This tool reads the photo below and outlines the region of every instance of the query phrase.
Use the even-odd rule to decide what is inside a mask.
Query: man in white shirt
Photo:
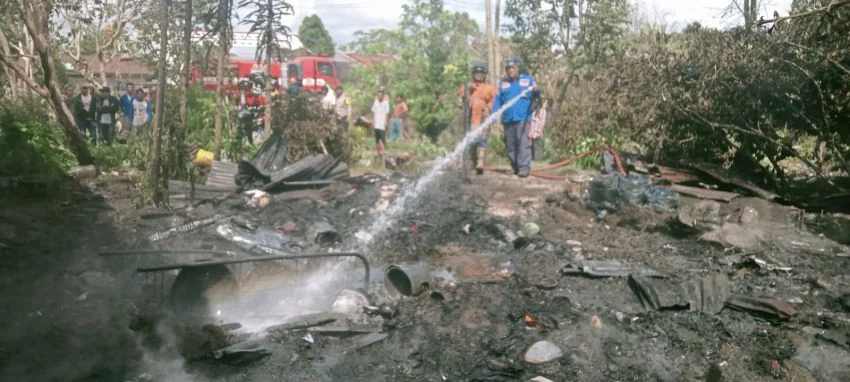
[[[143,132],[152,120],[152,108],[151,103],[145,100],[145,92],[141,89],[137,89],[135,98],[132,101],[133,110],[132,117],[133,115],[131,132],[138,135]]]
[[[371,109],[373,114],[373,126],[376,142],[376,151],[378,156],[382,156],[386,143],[386,128],[388,123],[390,110],[389,97],[387,96],[383,87],[382,86],[374,101]]]
[[[336,97],[335,90],[331,89],[329,85],[325,85],[325,89],[326,93],[322,100],[322,105],[325,110],[334,110],[336,103]]]

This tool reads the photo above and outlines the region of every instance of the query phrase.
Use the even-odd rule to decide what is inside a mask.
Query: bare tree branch
[[[787,16],[771,19],[764,20],[760,20],[757,25],[760,26],[766,24],[778,22],[801,17],[805,17],[821,13],[827,12],[831,12],[835,9],[846,5],[850,5],[850,0],[840,0],[838,1],[834,1],[827,6],[820,8]]]
[[[671,104],[675,109],[701,123],[713,128],[718,129],[731,130],[760,138],[774,145],[779,148],[786,150],[793,156],[801,160],[804,164],[815,172],[818,177],[822,177],[822,173],[819,167],[815,165],[796,151],[796,150],[777,140],[767,136],[761,132],[756,130],[744,128],[736,125],[725,123],[719,123],[711,121],[701,116],[699,113],[684,109],[675,104]]]

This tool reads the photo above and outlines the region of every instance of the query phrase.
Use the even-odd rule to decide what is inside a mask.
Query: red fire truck
[[[271,64],[270,75],[273,80],[278,80],[279,91],[284,90],[292,78],[301,83],[303,89],[312,92],[321,92],[326,84],[333,88],[340,84],[333,60],[329,57],[313,56],[297,57],[286,63],[285,67],[276,62]],[[225,92],[231,97],[237,94],[239,81],[250,80],[253,75],[265,75],[265,65],[250,59],[232,59],[224,85]],[[204,89],[214,92],[217,88],[218,83],[214,68],[209,68],[205,73],[199,67],[192,71],[192,79],[197,83],[201,83]],[[286,78],[285,82],[280,80]]]
[[[308,56],[306,57],[298,57],[288,62],[287,69],[287,84],[293,78],[300,82],[304,90],[315,92],[321,92],[327,84],[333,89],[341,83],[333,61],[330,57],[314,56]]]

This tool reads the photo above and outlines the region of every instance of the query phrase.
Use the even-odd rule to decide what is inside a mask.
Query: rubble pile
[[[283,374],[296,380],[464,380],[468,381],[727,380],[850,380],[850,341],[849,277],[844,272],[850,253],[846,247],[799,227],[799,212],[753,192],[748,196],[708,187],[661,184],[652,176],[638,173],[573,176],[567,184],[496,176],[479,178],[471,185],[447,175],[410,206],[410,210],[370,247],[362,263],[341,258],[282,259],[287,256],[342,256],[357,245],[356,234],[411,181],[401,176],[348,178],[341,188],[326,187],[306,193],[280,187],[337,175],[338,160],[325,155],[313,155],[292,164],[256,159],[230,166],[214,163],[209,179],[222,169],[246,176],[261,191],[277,194],[264,208],[246,208],[243,200],[222,200],[213,207],[199,208],[171,229],[145,233],[150,244],[164,249],[190,245],[202,254],[166,266],[149,264],[143,270],[183,269],[226,266],[239,286],[237,315],[229,298],[217,299],[207,283],[203,292],[214,322],[196,322],[181,336],[212,336],[192,349],[183,349],[190,372],[218,380],[267,380]],[[570,183],[586,190],[573,199]]]

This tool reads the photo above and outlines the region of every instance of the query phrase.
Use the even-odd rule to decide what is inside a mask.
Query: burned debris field
[[[175,211],[136,209],[133,183],[126,176],[109,175],[68,187],[63,200],[37,203],[21,200],[0,212],[16,229],[4,229],[2,255],[15,272],[5,272],[2,297],[10,323],[0,337],[0,374],[3,380],[25,380],[110,381],[525,381],[682,381],[850,380],[849,249],[823,233],[822,217],[765,198],[716,178],[702,178],[724,186],[728,193],[670,184],[671,174],[573,172],[563,181],[517,178],[491,172],[467,182],[453,170],[440,175],[362,248],[368,230],[418,179],[397,175],[342,175],[327,178],[339,164],[330,157],[315,156],[288,166],[292,178],[280,177],[274,189],[245,196],[204,184]],[[234,171],[218,163],[212,171]],[[40,263],[40,275],[27,270]]]

